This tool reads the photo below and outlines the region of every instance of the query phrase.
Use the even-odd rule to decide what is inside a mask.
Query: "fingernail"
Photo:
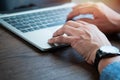
[[[56,33],[55,34],[54,32],[53,37],[56,37]]]
[[[48,42],[49,43],[52,41],[49,39]]]

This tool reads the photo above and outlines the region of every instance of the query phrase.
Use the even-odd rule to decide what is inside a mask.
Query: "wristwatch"
[[[113,46],[103,46],[97,50],[95,59],[94,64],[96,68],[97,69],[98,69],[98,65],[101,59],[106,58],[115,57],[116,56],[120,56],[120,54],[119,49]]]

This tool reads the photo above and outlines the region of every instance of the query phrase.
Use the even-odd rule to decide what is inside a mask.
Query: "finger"
[[[79,4],[73,7],[73,9],[76,9],[80,7],[84,7],[85,6],[84,3],[80,3],[82,4]]]
[[[78,28],[84,25],[82,24],[81,24],[75,21],[69,21],[65,23],[67,24],[65,25],[69,25],[71,27]]]
[[[94,12],[94,7],[93,6],[90,6],[86,7],[80,7],[76,9],[75,9],[68,15],[67,19],[70,20],[74,17],[79,15],[82,14],[93,14]]]
[[[82,3],[77,5],[72,8],[75,9],[79,7],[83,7],[90,6],[94,4],[93,2],[89,2],[85,3]]]
[[[65,24],[63,27],[56,31],[53,35],[53,37],[59,36],[64,34],[69,35],[73,35],[73,31],[74,32],[77,30],[73,27],[69,27],[71,26]]]
[[[75,22],[77,22],[84,25],[85,25],[89,23],[82,20],[78,20]]]
[[[60,43],[65,44],[70,44],[74,41],[73,40],[78,38],[79,37],[71,36],[58,36],[56,37],[51,38],[53,39],[48,40],[48,43],[52,44],[55,43],[59,43],[62,44]]]
[[[85,25],[74,21],[68,21],[62,28],[56,31],[53,35],[53,37],[59,36],[65,34],[70,35],[74,35],[74,31],[75,33],[77,31],[76,27],[77,28],[84,26]]]
[[[76,21],[77,22],[85,25],[89,23],[91,24],[95,24],[95,20],[86,18],[83,18]]]

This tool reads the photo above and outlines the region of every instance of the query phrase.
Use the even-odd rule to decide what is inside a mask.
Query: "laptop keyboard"
[[[71,10],[71,8],[60,8],[62,9],[58,9],[46,11],[31,13],[26,14],[18,15],[7,17],[2,18],[2,19],[17,29],[24,33],[33,31],[49,27],[52,27],[58,25],[64,24],[66,22],[66,18],[69,13]]]

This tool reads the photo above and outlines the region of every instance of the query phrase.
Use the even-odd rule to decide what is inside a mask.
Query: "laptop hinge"
[[[0,16],[7,15],[9,14],[0,14]]]

